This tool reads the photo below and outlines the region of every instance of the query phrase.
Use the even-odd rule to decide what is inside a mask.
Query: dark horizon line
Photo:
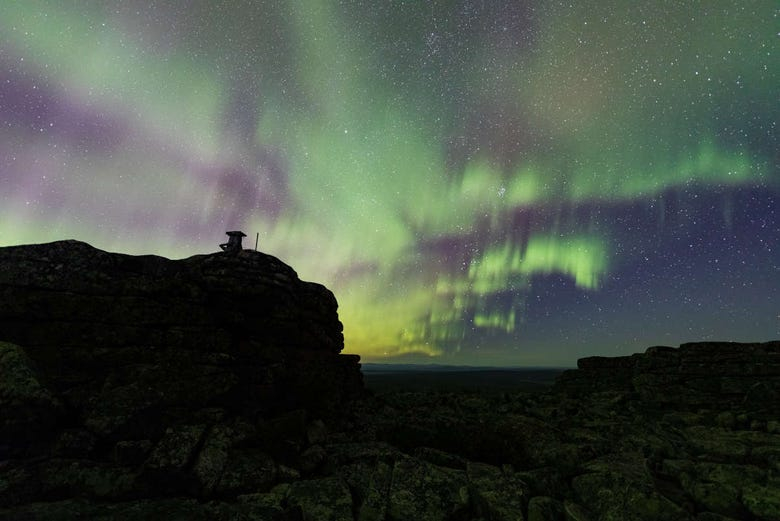
[[[508,366],[486,365],[447,364],[425,363],[405,363],[361,362],[361,367],[363,370],[394,371],[425,371],[425,370],[466,372],[467,371],[522,371],[535,370],[558,371],[571,369],[575,369],[577,365],[571,366]]]

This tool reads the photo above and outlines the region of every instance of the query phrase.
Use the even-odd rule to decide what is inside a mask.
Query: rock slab
[[[299,409],[324,417],[364,391],[358,356],[341,354],[343,338],[335,296],[323,285],[301,281],[294,270],[272,256],[251,250],[195,256],[182,260],[108,253],[81,242],[70,240],[43,244],[0,248],[0,460],[31,455],[67,431],[89,439],[98,452],[108,445],[121,452],[135,441],[161,439],[172,425],[208,425],[216,420],[213,415],[241,415],[254,421]],[[202,442],[195,436],[184,445]]]

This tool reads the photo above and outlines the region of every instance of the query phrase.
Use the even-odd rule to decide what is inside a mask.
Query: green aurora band
[[[619,1],[582,3],[580,7],[549,6],[534,13],[534,39],[529,49],[500,47],[492,37],[466,33],[457,53],[433,36],[456,33],[457,16],[441,16],[431,29],[428,5],[393,6],[403,23],[377,15],[365,23],[364,13],[328,2],[277,2],[250,28],[264,46],[243,67],[219,53],[244,50],[225,40],[230,24],[245,28],[248,23],[229,13],[208,33],[166,40],[160,27],[146,28],[128,9],[119,13],[98,1],[87,11],[75,2],[32,1],[4,3],[0,8],[0,32],[18,66],[65,99],[121,121],[129,130],[116,149],[83,152],[83,146],[60,141],[57,155],[50,152],[56,137],[2,128],[0,138],[17,151],[17,168],[30,170],[34,191],[59,193],[60,209],[50,213],[18,199],[5,201],[0,211],[0,245],[78,237],[106,249],[183,256],[213,248],[222,227],[260,231],[262,249],[291,263],[304,278],[331,286],[339,300],[347,348],[370,361],[413,353],[456,357],[477,331],[493,332],[505,341],[521,343],[525,308],[537,276],[567,276],[580,291],[597,291],[621,259],[615,257],[613,225],[598,218],[572,218],[581,209],[662,200],[670,190],[776,185],[771,158],[756,151],[744,113],[771,123],[779,112],[770,93],[780,91],[777,72],[772,72],[776,4],[758,1],[727,9],[700,9],[699,3],[658,2],[640,6]],[[283,210],[272,218],[262,211],[249,213],[242,222],[222,222],[220,209],[234,203],[196,172],[249,161],[250,150],[269,150],[283,158],[289,195]],[[481,135],[465,122],[483,107],[500,107],[500,135],[511,134],[501,121],[521,120],[529,138],[510,144]],[[257,116],[250,141],[225,123],[234,96],[232,81],[250,78],[255,90],[248,99]],[[175,226],[185,217],[204,232],[202,238],[183,241]],[[435,245],[449,241],[467,246],[443,260]],[[388,42],[426,42],[401,55],[393,56]],[[152,230],[122,230],[124,222],[156,222]],[[717,137],[724,126],[734,129],[731,141]],[[459,140],[465,144],[454,153],[446,144]],[[205,2],[195,2],[192,11],[209,9]],[[494,352],[485,361],[506,361]],[[524,227],[506,224],[522,218]]]

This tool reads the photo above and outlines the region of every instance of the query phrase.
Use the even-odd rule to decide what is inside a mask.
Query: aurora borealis
[[[773,1],[542,2],[434,1],[145,1],[25,0],[0,3],[0,246],[76,238],[107,250],[178,258],[217,250],[226,230],[241,229],[265,251],[292,265],[303,279],[325,283],[338,297],[347,348],[367,361],[410,361],[482,365],[572,365],[580,356],[627,354],[651,345],[703,340],[763,341],[780,337],[780,225],[778,5]]]

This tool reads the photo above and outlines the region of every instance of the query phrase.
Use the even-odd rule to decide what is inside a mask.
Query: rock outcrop
[[[780,412],[780,342],[755,343],[751,344],[728,342],[683,343],[679,348],[660,346],[649,347],[644,353],[618,357],[589,357],[578,360],[578,369],[566,371],[558,377],[555,388],[558,392],[572,394],[587,394],[603,391],[617,391],[627,393],[649,406],[691,410],[716,404],[741,407],[755,414],[763,413],[777,416]]]
[[[202,443],[218,417],[244,418],[254,421],[301,409],[314,416],[326,416],[364,391],[357,355],[342,355],[343,337],[334,295],[322,285],[301,281],[293,269],[271,256],[251,250],[196,256],[182,260],[108,253],[74,240],[46,244],[0,248],[0,408],[0,460],[35,455],[51,444],[88,444],[97,455],[140,453],[168,435],[174,445],[189,443],[193,449]]]
[[[0,249],[0,520],[153,519],[320,521],[652,521],[780,521],[780,418],[778,392],[780,341],[761,344],[704,343],[653,349],[627,357],[581,359],[577,370],[562,373],[550,392],[491,392],[395,391],[376,396],[363,392],[357,357],[339,355],[342,340],[334,296],[322,286],[299,281],[294,272],[274,258],[251,251],[200,256],[180,261],[109,254],[78,242]]]
[[[357,355],[339,355],[343,347],[342,325],[338,319],[336,297],[322,285],[300,281],[294,270],[272,256],[249,250],[233,254],[200,255],[181,260],[107,253],[75,240],[47,244],[0,248],[0,340],[19,345],[45,378],[49,390],[61,398],[63,405],[100,423],[101,414],[89,400],[104,404],[125,400],[133,388],[145,388],[147,407],[167,409],[219,406],[256,409],[259,414],[303,406],[316,409],[333,407],[362,388]]]

